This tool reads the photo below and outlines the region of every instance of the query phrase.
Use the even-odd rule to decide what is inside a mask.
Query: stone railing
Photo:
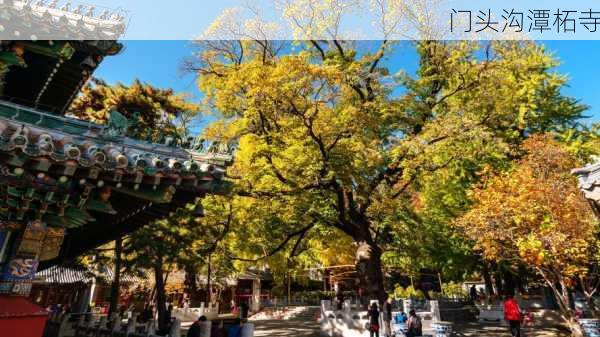
[[[370,333],[368,329],[369,317],[367,311],[353,309],[349,301],[345,302],[342,310],[334,310],[330,301],[326,300],[321,302],[321,335],[331,337],[369,337]],[[428,306],[431,311],[418,311],[417,314],[421,319],[423,327],[423,333],[440,337],[449,337],[452,332],[452,323],[441,321],[437,301],[429,301]],[[406,331],[406,324],[396,324],[393,319],[391,327],[396,336],[402,336]],[[379,322],[380,330],[380,335],[384,336],[390,333],[383,321],[383,316],[381,313]],[[412,309],[412,303],[409,301],[403,301],[404,310],[407,312]],[[393,310],[392,317],[394,318],[399,312]],[[372,300],[371,303],[376,302],[376,300]]]
[[[173,309],[172,313],[173,317],[179,318],[183,322],[195,321],[201,316],[205,316],[209,320],[213,320],[217,318],[219,313],[219,304],[210,304],[206,307],[203,301],[200,307],[194,308],[177,308]]]
[[[115,314],[109,318],[105,315],[101,315],[89,313],[84,313],[80,314],[69,314],[59,315],[51,317],[47,324],[46,329],[45,336],[56,337],[85,337],[89,336],[110,337],[119,337],[123,336],[134,337],[157,337],[156,330],[156,324],[154,320],[142,323],[137,321],[137,314],[133,314],[129,319],[123,320],[120,316]],[[170,335],[173,336],[180,334],[181,323],[176,319],[173,323],[171,328]]]

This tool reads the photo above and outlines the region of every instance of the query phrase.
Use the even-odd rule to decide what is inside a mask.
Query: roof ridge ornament
[[[108,139],[122,139],[126,137],[128,130],[132,123],[122,114],[118,111],[113,108],[109,111],[109,118],[106,125],[103,129],[101,137]]]

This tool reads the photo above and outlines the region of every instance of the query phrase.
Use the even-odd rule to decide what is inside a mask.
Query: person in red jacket
[[[517,302],[512,294],[506,296],[504,303],[504,314],[505,320],[507,320],[509,324],[512,336],[515,337],[521,337],[520,329],[521,321],[521,314],[519,306]]]

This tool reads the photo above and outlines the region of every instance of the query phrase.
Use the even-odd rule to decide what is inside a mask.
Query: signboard
[[[15,257],[6,265],[4,273],[4,280],[31,280],[34,276],[38,266],[38,260],[33,258],[29,258]]]
[[[45,239],[44,239],[39,258],[40,261],[46,261],[58,257],[63,240],[65,233],[65,228],[58,228],[48,227]]]
[[[46,225],[42,222],[38,220],[29,223],[26,228],[24,232],[20,243],[17,250],[16,254],[20,256],[37,256],[41,251],[42,246],[44,239],[46,235]]]
[[[19,281],[15,282],[11,281],[0,281],[0,294],[7,294],[23,296],[29,296],[31,289],[32,285],[32,281]]]

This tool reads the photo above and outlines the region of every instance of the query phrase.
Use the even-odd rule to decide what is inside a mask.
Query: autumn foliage
[[[476,249],[481,251],[486,258],[492,260],[502,260],[515,263],[523,263],[535,270],[555,292],[558,301],[564,314],[569,311],[567,288],[573,287],[575,280],[586,275],[596,256],[598,224],[588,204],[579,191],[575,177],[570,174],[570,170],[581,165],[574,156],[570,154],[565,146],[557,142],[547,135],[535,135],[524,142],[522,148],[524,155],[511,170],[499,174],[486,176],[481,185],[471,191],[474,207],[458,220],[457,225],[470,238],[474,241]]]

